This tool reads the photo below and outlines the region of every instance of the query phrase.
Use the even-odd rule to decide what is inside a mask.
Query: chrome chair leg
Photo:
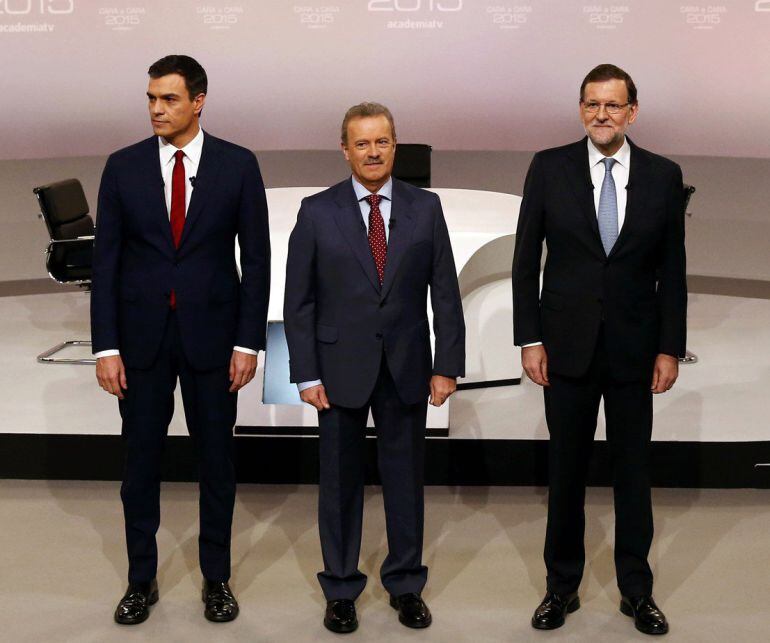
[[[91,342],[83,340],[69,340],[61,343],[44,352],[37,356],[37,362],[48,364],[69,364],[92,365],[96,364],[96,358],[66,358],[60,357],[58,358],[52,357],[57,353],[71,346],[92,346]]]
[[[694,364],[698,362],[698,356],[687,349],[684,357],[680,358],[679,361],[682,364]]]

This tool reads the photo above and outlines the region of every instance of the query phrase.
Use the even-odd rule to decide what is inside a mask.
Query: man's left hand
[[[454,393],[456,389],[456,378],[452,378],[439,375],[435,375],[431,377],[430,386],[431,391],[430,398],[430,402],[433,406],[440,407],[452,393]]]
[[[236,392],[242,388],[254,378],[257,366],[257,356],[235,350],[232,355],[229,370],[229,379],[231,383],[230,392]]]
[[[655,362],[651,389],[653,393],[657,394],[665,392],[672,388],[678,376],[679,362],[677,358],[666,354],[658,354]]]

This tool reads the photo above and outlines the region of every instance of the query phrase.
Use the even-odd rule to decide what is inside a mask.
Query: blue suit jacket
[[[192,367],[203,371],[228,364],[234,345],[264,350],[270,278],[270,251],[267,205],[262,179],[254,153],[206,133],[194,188],[178,250],[174,246],[161,176],[157,136],[111,154],[104,169],[99,194],[93,268],[91,311],[93,351],[118,348],[128,368],[150,368],[157,355],[168,314],[170,291],[175,290],[179,327],[184,350]],[[238,274],[234,252],[236,235],[240,246],[241,279]]]
[[[350,408],[365,406],[376,382],[384,352],[400,398],[408,405],[428,399],[431,374],[453,377],[464,376],[465,328],[454,260],[440,201],[436,195],[394,179],[387,261],[382,288],[379,283],[362,216],[350,179],[303,200],[289,244],[284,309],[285,326],[290,355],[291,382],[322,380],[331,403]],[[428,286],[433,310],[436,341],[435,358],[432,362],[427,311]]]

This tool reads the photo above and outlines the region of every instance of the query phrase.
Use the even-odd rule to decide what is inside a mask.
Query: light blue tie
[[[609,255],[618,237],[618,209],[616,189],[615,183],[611,172],[612,168],[616,162],[615,158],[605,158],[601,161],[605,164],[605,174],[602,185],[600,195],[598,213],[598,224],[601,240],[606,254]]]

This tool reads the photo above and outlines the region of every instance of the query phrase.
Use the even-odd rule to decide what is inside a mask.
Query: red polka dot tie
[[[380,285],[383,283],[385,266],[387,257],[387,243],[383,218],[380,209],[379,205],[382,199],[380,195],[374,194],[366,197],[365,200],[369,203],[370,207],[368,233],[368,240],[375,263],[379,279]]]

